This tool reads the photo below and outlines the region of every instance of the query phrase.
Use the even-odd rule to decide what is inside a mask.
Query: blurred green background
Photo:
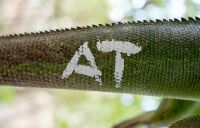
[[[155,110],[160,101],[160,98],[127,94],[123,94],[100,92],[76,91],[70,90],[48,89],[1,87],[0,90],[0,128],[108,128],[117,123],[135,116],[145,111]],[[81,26],[95,24],[101,24],[113,22],[134,20],[163,19],[187,17],[200,16],[200,0],[0,0],[0,33],[3,34],[28,32],[70,27]]]

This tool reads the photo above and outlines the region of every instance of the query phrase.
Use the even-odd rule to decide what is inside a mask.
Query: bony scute
[[[79,74],[80,74],[95,78],[96,81],[99,82],[100,85],[102,85],[102,82],[101,77],[102,73],[98,68],[95,61],[95,58],[90,49],[88,46],[88,42],[85,42],[84,44],[80,46],[78,50],[76,51],[74,55],[71,59],[63,72],[61,77],[62,79],[67,78],[71,75],[73,71]],[[142,49],[142,47],[130,42],[126,41],[117,41],[113,40],[109,41],[110,40],[106,40],[104,41],[98,41],[96,45],[97,49],[104,54],[108,53],[109,52],[116,52],[115,59],[115,68],[114,73],[115,83],[115,87],[118,88],[122,85],[121,84],[123,76],[124,64],[124,60],[121,55],[123,53],[127,54],[127,56],[130,56],[131,54],[135,54],[139,53]],[[89,66],[78,64],[78,62],[80,58],[83,54],[89,63]]]

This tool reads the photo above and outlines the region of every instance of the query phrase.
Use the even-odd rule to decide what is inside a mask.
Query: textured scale
[[[67,29],[44,31],[46,32],[31,33],[27,33],[15,35],[0,36],[0,85],[6,85],[32,87],[59,88],[73,89],[90,90],[133,93],[137,94],[176,98],[194,100],[200,100],[200,18],[191,19],[190,17],[188,20],[184,19],[180,20],[163,20],[136,22],[118,23],[102,25],[97,25]],[[96,66],[101,72],[102,85],[92,77],[91,77],[74,72],[67,78],[61,78],[62,74],[77,50],[86,42],[88,42],[88,46],[95,59]],[[141,47],[141,51],[136,54],[131,54],[129,57],[127,54],[121,53],[124,63],[123,74],[119,89],[115,87],[116,82],[114,77],[115,65],[115,57],[116,53],[115,51],[104,53],[97,49],[97,42],[100,41],[113,41],[130,42]],[[82,55],[78,63],[84,65],[89,65],[90,63]],[[121,48],[125,46],[117,46]]]
[[[200,116],[196,115],[198,116],[194,116],[188,117],[184,119],[178,121],[172,124],[171,124],[169,128],[200,128]]]

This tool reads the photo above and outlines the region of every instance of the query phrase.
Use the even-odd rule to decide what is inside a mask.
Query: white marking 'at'
[[[72,73],[74,71],[79,74],[82,74],[87,76],[94,77],[96,81],[97,81],[101,84],[100,85],[102,84],[101,77],[102,74],[100,70],[98,70],[96,64],[95,59],[88,46],[88,42],[85,42],[75,53],[75,54],[70,61],[67,66],[65,70],[63,71],[62,78],[68,78]],[[132,43],[125,41],[116,41],[114,40],[110,41],[107,40],[102,42],[98,41],[96,46],[98,50],[104,53],[115,51],[116,52],[115,61],[115,70],[114,75],[116,84],[115,87],[117,88],[121,86],[122,79],[123,75],[124,65],[124,60],[121,55],[121,53],[124,53],[128,55],[126,56],[130,56],[132,54],[136,54],[141,51],[141,47],[138,46]],[[84,55],[89,62],[91,66],[79,65],[78,66],[78,62],[81,55]]]

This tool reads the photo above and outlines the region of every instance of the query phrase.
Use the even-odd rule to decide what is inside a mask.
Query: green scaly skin
[[[200,116],[190,116],[192,117],[188,117],[178,121],[169,126],[169,128],[200,128]]]
[[[176,19],[167,21],[167,20],[159,21],[161,20],[152,21],[120,23],[101,25],[97,26],[67,29],[45,32],[25,34],[2,36],[0,38],[0,85],[5,85],[31,87],[58,88],[88,90],[128,93],[157,96],[168,98],[184,99],[198,101],[200,100],[200,18],[190,19],[183,19],[180,21]],[[72,57],[79,48],[79,47],[87,41],[90,49],[95,58],[95,60],[97,67],[102,73],[102,85],[100,85],[94,78],[78,74],[73,72],[68,78],[62,79],[61,76]],[[96,43],[99,41],[104,41],[106,40],[127,41],[141,46],[142,50],[136,54],[128,56],[126,54],[122,54],[122,58],[124,58],[124,67],[121,88],[115,88],[114,67],[115,69],[115,58],[116,52],[103,53],[97,50]],[[88,65],[88,61],[83,57],[79,62],[81,64]]]

